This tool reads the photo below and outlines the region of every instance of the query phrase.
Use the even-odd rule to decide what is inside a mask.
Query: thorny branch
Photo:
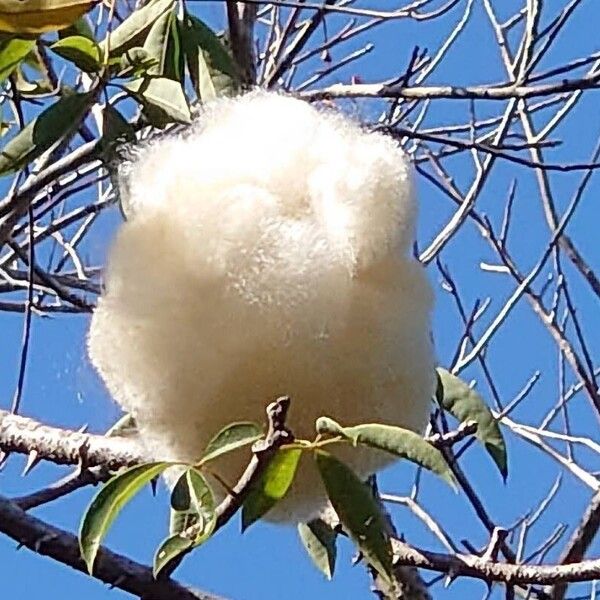
[[[50,525],[26,512],[13,502],[0,496],[0,531],[37,554],[48,557],[86,574],[87,568],[80,554],[79,543],[76,536],[57,527]],[[152,569],[105,548],[101,548],[95,561],[94,576],[110,586],[118,588],[139,597],[161,598],[165,600],[219,600],[216,596],[193,590],[169,579],[157,581],[153,576]]]
[[[34,453],[37,460],[46,460],[60,464],[79,464],[84,456],[86,468],[101,464],[107,469],[114,470],[142,462],[143,458],[134,439],[87,434],[42,425],[31,419],[4,412],[0,414],[0,448],[6,452],[16,452],[30,455]],[[503,564],[489,558],[460,554],[440,554],[413,547],[400,540],[394,540],[394,548],[397,565],[410,566],[482,579],[513,584],[531,583],[546,584],[589,580],[600,575],[600,560],[573,562],[567,565],[532,566]],[[237,484],[217,508],[217,527],[222,527],[239,508],[254,481],[277,448],[293,440],[285,427],[285,417],[289,403],[288,398],[283,398],[270,405],[267,411],[269,418],[269,429],[263,441],[253,448],[253,458]],[[24,519],[33,519],[18,536],[11,524],[0,524],[0,530],[25,545],[39,548],[42,537],[47,542],[61,540],[44,551],[38,550],[79,569],[85,569],[80,558],[72,559],[73,545],[78,543],[73,536],[26,515],[22,510],[37,505],[37,498],[0,499],[0,514],[4,509],[11,518],[19,514],[19,524]],[[468,423],[457,430],[428,438],[435,444],[445,448],[450,444],[457,443],[475,431],[473,424]],[[106,551],[108,566],[106,572],[110,573],[114,563],[122,558]],[[97,477],[91,474],[81,485],[107,478],[108,474]],[[97,576],[105,582],[109,575],[99,566]],[[45,528],[45,533],[36,540],[29,537]],[[49,501],[55,498],[46,491],[44,500]],[[112,579],[111,584],[123,587]],[[132,585],[144,585],[136,581]],[[63,561],[61,551],[66,553]]]

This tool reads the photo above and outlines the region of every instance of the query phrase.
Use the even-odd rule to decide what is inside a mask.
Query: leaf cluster
[[[341,445],[364,446],[389,453],[435,474],[455,489],[457,485],[451,468],[444,455],[436,446],[412,431],[386,424],[367,424],[344,427],[329,417],[320,417],[316,423],[316,436],[314,440],[297,440],[278,449],[248,489],[241,504],[241,527],[243,532],[263,516],[285,497],[292,484],[302,457],[314,461],[330,501],[339,518],[342,530],[352,539],[365,559],[392,588],[395,584],[391,538],[385,515],[370,486],[359,478],[353,470],[335,455],[335,447]],[[82,554],[91,572],[97,551],[113,520],[126,503],[150,481],[171,467],[179,468],[181,473],[171,493],[170,534],[156,551],[154,559],[154,575],[194,548],[206,542],[216,530],[219,508],[206,475],[211,473],[216,459],[258,442],[263,438],[262,428],[253,423],[243,422],[228,425],[210,441],[201,457],[192,465],[162,462],[139,465],[116,475],[98,494],[86,512],[81,525],[80,540]],[[501,432],[482,398],[465,383],[445,370],[439,369],[436,399],[441,406],[461,422],[474,421],[478,424],[477,436],[493,458],[502,474],[506,476],[506,449]],[[298,525],[299,536],[312,560],[328,579],[333,577],[336,559],[336,541],[339,531],[320,519]]]
[[[20,103],[37,103],[50,96],[57,99],[38,113],[30,122],[23,124],[0,150],[0,177],[20,170],[52,148],[69,140],[85,121],[93,105],[103,96],[100,152],[106,159],[115,144],[134,141],[136,127],[145,123],[162,129],[172,123],[190,123],[192,101],[207,102],[220,95],[237,93],[239,89],[238,68],[219,36],[197,17],[184,11],[177,11],[176,0],[151,0],[113,28],[109,22],[102,34],[93,32],[84,13],[94,7],[95,2],[72,0],[6,0],[0,8],[0,84],[11,88]],[[141,117],[135,125],[115,106],[125,98],[133,99]],[[91,81],[84,88],[77,82],[74,87],[58,81],[55,73],[65,65],[70,65],[75,72],[74,82]],[[0,120],[2,135],[15,124]]]

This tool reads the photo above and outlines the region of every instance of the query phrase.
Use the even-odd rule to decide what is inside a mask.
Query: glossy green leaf
[[[172,560],[182,553],[198,546],[208,539],[214,530],[216,523],[216,505],[212,491],[201,473],[194,469],[188,469],[181,475],[173,489],[171,496],[171,517],[170,530],[171,536],[164,541],[158,549],[155,555],[153,568],[155,576]]]
[[[302,449],[290,448],[288,449],[280,449],[272,458],[259,479],[249,493],[242,507],[242,531],[245,531],[248,527],[267,513],[277,502],[283,498],[292,484],[301,455]]]
[[[237,66],[228,51],[213,31],[200,20],[192,15],[186,13],[179,23],[181,42],[191,79],[198,98],[205,102],[223,95],[232,95],[236,93],[239,87],[239,78]]]
[[[336,543],[337,539],[337,533],[326,523],[320,519],[316,519],[307,523],[302,523],[298,524],[298,530],[299,536],[310,558],[315,565],[325,576],[330,581],[334,574],[337,551]]]
[[[41,155],[55,143],[74,131],[84,117],[94,97],[95,91],[90,93],[76,94],[64,96],[51,106],[42,112],[8,142],[0,151],[0,176],[16,171]]]
[[[408,460],[438,475],[455,488],[456,482],[451,470],[441,452],[415,432],[399,427],[381,424],[367,424],[350,427],[343,427],[332,419],[326,417],[322,417],[317,420],[317,433],[343,437],[350,441],[355,446],[359,444],[382,450]]]
[[[167,50],[163,72],[164,76],[180,82],[184,82],[185,61],[178,24],[176,19],[171,19],[171,28],[168,40]]]
[[[211,489],[204,477],[197,469],[190,468],[183,473],[173,489],[171,496],[171,506],[174,511],[186,516],[187,518],[178,522],[179,530],[170,533],[182,533],[194,526],[194,529],[186,534],[196,546],[208,538],[214,529],[216,522],[216,503]]]
[[[171,535],[176,535],[181,533],[199,522],[199,518],[197,514],[190,511],[181,511],[171,508],[169,516],[169,531]]]
[[[315,454],[316,462],[329,498],[344,527],[372,566],[384,577],[389,581],[391,577],[393,556],[391,542],[387,533],[384,516],[369,487],[359,479],[357,475],[346,465],[331,454],[318,450]]]
[[[125,86],[142,105],[144,113],[152,125],[163,127],[172,122],[189,123],[191,119],[188,103],[180,83],[167,78],[152,78],[141,80],[137,80],[125,85]]]
[[[469,387],[466,383],[443,368],[437,368],[438,384],[436,395],[441,406],[461,422],[475,421],[478,425],[476,436],[483,444],[497,466],[504,479],[506,479],[508,472],[506,444],[499,426],[482,397],[476,391]]]
[[[100,71],[101,65],[101,51],[96,42],[84,36],[75,35],[69,37],[60,39],[49,47],[51,50],[63,58],[73,63],[83,71],[92,73]]]
[[[172,10],[174,5],[174,0],[152,0],[144,6],[134,12],[109,34],[107,34],[107,38],[101,43],[102,48],[106,48],[107,44],[109,44],[111,57],[119,56],[128,49],[134,46],[141,44],[154,23],[158,18],[166,12]],[[110,34],[109,42],[106,41]]]
[[[199,523],[202,517],[198,511],[191,508],[191,498],[187,473],[184,471],[177,481],[171,493],[170,503],[171,503],[169,530],[171,536],[180,534],[190,527]]]
[[[0,40],[0,82],[4,81],[28,55],[35,45],[35,40],[29,39],[25,39],[3,36]]]
[[[208,444],[204,452],[199,464],[204,464],[222,455],[253,443],[262,438],[262,428],[257,424],[250,422],[239,422],[228,425],[215,435],[215,436]]]
[[[141,488],[163,472],[171,464],[166,462],[159,462],[135,466],[117,475],[102,487],[86,511],[82,521],[79,537],[81,554],[91,575],[95,558],[99,547],[114,520],[121,510]]]
[[[153,564],[153,574],[155,579],[165,566],[180,555],[186,552],[192,548],[193,544],[191,540],[177,534],[169,537],[161,543],[155,554]]]
[[[177,482],[173,490],[171,498],[171,505],[175,510],[186,511],[191,510],[195,512],[208,515],[213,515],[215,508],[215,501],[211,490],[203,475],[196,468],[190,468],[183,473]]]

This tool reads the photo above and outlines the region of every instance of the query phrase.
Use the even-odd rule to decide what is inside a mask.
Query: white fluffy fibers
[[[88,354],[117,402],[136,417],[142,438],[152,458],[196,461],[210,438],[222,427],[236,420],[264,421],[265,406],[279,395],[290,395],[292,402],[288,423],[297,437],[314,438],[316,418],[325,414],[347,425],[378,421],[419,430],[424,426],[435,379],[429,331],[431,292],[421,267],[410,257],[416,209],[407,159],[394,141],[382,135],[366,132],[345,117],[323,112],[299,100],[272,93],[256,92],[238,98],[215,101],[188,133],[148,143],[127,169],[125,188],[131,216],[117,234],[106,268],[106,289],[92,318]],[[310,455],[304,457],[289,495],[267,515],[277,521],[303,520],[315,515],[325,502],[325,493]],[[393,457],[367,449],[343,448],[338,453],[364,477],[389,463]],[[232,485],[248,461],[249,451],[241,451],[214,467]]]

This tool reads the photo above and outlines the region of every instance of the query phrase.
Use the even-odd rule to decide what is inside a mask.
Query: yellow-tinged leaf
[[[0,5],[0,31],[22,34],[37,34],[65,28],[72,24],[80,17],[97,3],[97,0],[1,0]]]
[[[271,459],[257,482],[252,487],[242,507],[242,531],[246,530],[250,525],[259,519],[265,514],[280,500],[285,496],[293,481],[301,455],[302,450],[295,448],[280,448]]]
[[[8,37],[5,39],[0,40],[0,82],[3,82],[19,65],[28,55],[35,45],[35,40],[23,39]]]
[[[82,70],[93,73],[99,71],[101,67],[101,52],[99,47],[95,41],[83,36],[75,35],[60,39],[49,47],[50,49],[63,58],[72,62]]]

